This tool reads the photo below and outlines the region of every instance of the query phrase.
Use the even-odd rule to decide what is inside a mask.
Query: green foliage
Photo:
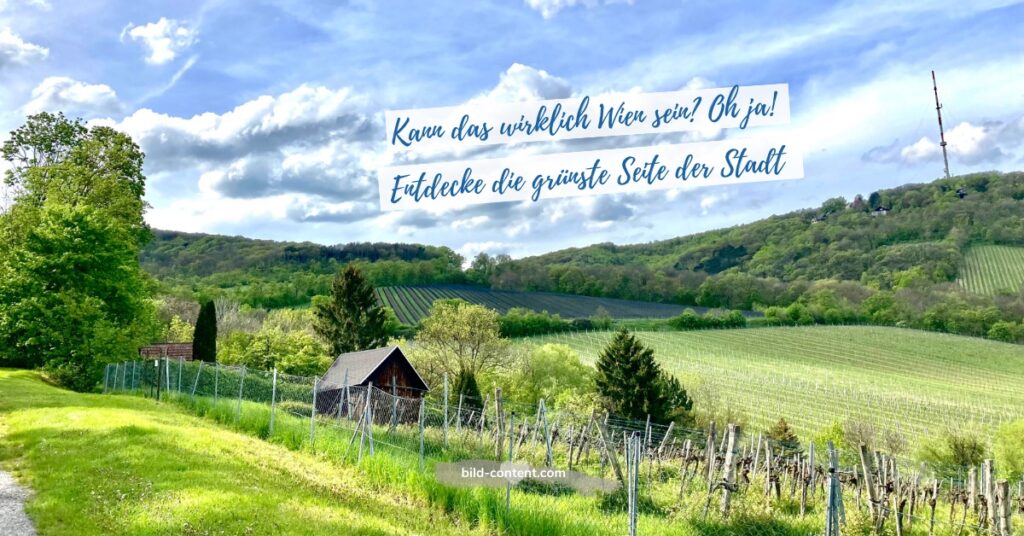
[[[60,384],[79,390],[90,390],[100,379],[104,363],[129,359],[157,332],[152,303],[146,299],[148,292],[147,279],[138,266],[136,237],[127,229],[92,207],[48,203],[32,214],[34,223],[0,261],[0,306],[0,366],[44,366]],[[21,217],[20,206],[18,211],[5,217]]]
[[[599,393],[610,410],[615,414],[639,420],[647,419],[648,414],[653,422],[665,423],[685,413],[692,407],[678,383],[667,379],[654,358],[654,351],[644,346],[627,329],[621,329],[601,352],[598,358],[595,382]]]
[[[999,321],[992,324],[987,333],[987,337],[994,340],[1013,343],[1020,343],[1024,342],[1024,324],[1007,321]]]
[[[727,313],[722,313],[708,312],[703,315],[699,315],[691,309],[687,309],[681,314],[668,320],[668,325],[675,329],[680,330],[710,329],[717,328],[738,328],[747,326],[747,318],[739,311],[731,311]]]
[[[170,342],[191,342],[194,335],[194,326],[190,324],[177,315],[173,315],[167,325],[164,334],[163,340]]]
[[[415,345],[409,356],[411,362],[429,385],[440,385],[444,373],[450,378],[456,378],[461,373],[469,373],[478,378],[483,374],[493,375],[505,373],[511,366],[513,359],[508,349],[508,343],[499,334],[499,316],[496,311],[459,300],[436,300],[433,305],[430,316],[425,319],[415,337]]]
[[[944,434],[936,437],[924,439],[918,447],[916,457],[931,468],[939,477],[952,477],[961,475],[966,467],[976,466],[980,465],[987,455],[987,449],[984,441],[979,437],[966,432],[948,431]]]
[[[1012,481],[1021,479],[1024,475],[1024,420],[1016,420],[1002,425],[996,433],[993,444],[993,451],[996,465],[1000,470],[1001,477]]]
[[[775,446],[782,449],[782,453],[791,453],[798,452],[801,446],[800,441],[796,434],[789,425],[784,418],[780,418],[766,433],[766,437],[774,442]]]
[[[235,331],[221,341],[218,358],[221,363],[231,365],[244,365],[249,368],[264,370],[270,370],[276,367],[279,371],[287,374],[311,376],[323,374],[334,360],[328,355],[328,347],[309,331],[285,331],[279,327],[266,324],[256,333],[252,334]]]
[[[482,407],[482,396],[474,374],[467,371],[460,371],[456,379],[453,393],[455,397],[462,396],[466,398],[463,402],[463,407],[477,408]]]
[[[540,399],[544,399],[549,407],[570,407],[584,414],[597,407],[597,398],[594,389],[594,370],[583,363],[578,353],[567,346],[558,344],[546,344],[530,349],[515,368],[511,379],[509,392],[515,393],[515,399],[519,403],[535,406]]]
[[[519,337],[572,330],[573,326],[570,322],[562,320],[558,314],[552,315],[546,311],[536,312],[523,308],[513,308],[499,318],[500,332],[503,337]]]
[[[213,362],[217,361],[217,316],[215,304],[211,301],[206,301],[200,307],[195,326],[194,334],[192,338],[193,346],[193,358],[200,361]]]
[[[384,310],[377,302],[372,286],[355,266],[349,265],[343,272],[337,275],[332,285],[330,299],[315,306],[314,330],[329,346],[331,355],[337,356],[343,353],[378,348],[386,343],[388,335],[387,317]]]

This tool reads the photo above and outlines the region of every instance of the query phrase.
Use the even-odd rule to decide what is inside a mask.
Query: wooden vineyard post
[[[1011,517],[1011,499],[1009,485],[1007,480],[1000,480],[996,485],[996,489],[999,507],[997,517],[999,521],[998,526],[998,532],[992,531],[1003,536],[1012,536]]]
[[[729,424],[727,433],[728,435],[727,444],[723,469],[723,492],[721,506],[721,513],[725,518],[729,515],[731,495],[735,485],[736,453],[737,443],[740,427],[734,424]]]
[[[600,438],[602,451],[604,452],[605,457],[610,463],[617,478],[624,487],[627,485],[614,451],[609,444],[609,437],[604,424],[599,424],[597,428]]]
[[[545,465],[550,468],[553,464],[552,445],[552,432],[548,425],[546,405],[544,399],[540,399],[540,403],[542,410],[541,415],[543,428],[542,432],[544,437],[546,453],[545,460]]]
[[[863,474],[863,482],[868,494],[869,504],[869,508],[872,518],[877,528],[877,523],[880,516],[878,512],[878,503],[877,492],[873,480],[873,475],[872,458],[869,456],[866,445],[861,443],[859,450]]]
[[[983,493],[985,497],[987,508],[987,517],[988,525],[992,533],[996,534],[999,526],[996,505],[995,487],[993,462],[990,458],[983,461],[982,472]]]
[[[687,473],[692,442],[688,439],[684,441],[683,454],[681,458],[679,474],[680,474],[680,487],[678,500],[682,500],[687,480]]]
[[[375,450],[373,434],[373,422],[374,424],[372,397],[373,384],[372,381],[368,383],[367,393],[368,395],[367,399],[368,403],[366,415],[366,422],[369,451],[371,457],[375,455]]]
[[[757,437],[757,443],[754,458],[752,470],[752,474],[756,474],[760,469],[760,459],[762,448],[762,444],[763,442],[761,433],[759,433]]]
[[[929,530],[929,535],[934,534],[935,518],[936,507],[939,490],[939,482],[937,478],[933,482],[933,486],[931,496],[929,500],[930,509]]]
[[[391,381],[392,409],[391,416],[391,420],[389,428],[389,433],[394,432],[397,427],[397,408],[398,402],[396,382],[396,376],[392,374]]]
[[[765,496],[770,499],[773,484],[772,463],[772,453],[770,445],[766,439],[765,442]]]
[[[706,477],[709,486],[709,490],[714,479],[714,475],[716,459],[716,447],[715,438],[716,432],[715,423],[711,422],[709,425],[709,430],[705,447]]]
[[[976,499],[977,493],[977,467],[970,467],[968,474],[968,501],[967,508],[972,511],[977,512],[977,503]]]
[[[456,434],[457,436],[461,433],[462,410],[463,403],[464,397],[464,393],[459,393],[459,400],[456,413]]]
[[[496,450],[496,454],[495,458],[499,461],[501,461],[503,454],[503,444],[504,436],[503,432],[504,422],[502,392],[501,388],[495,388],[495,431],[496,439],[495,444]]]
[[[344,388],[343,393],[343,404],[349,420],[352,420],[352,406],[350,397],[349,378],[349,370],[347,367],[344,372],[343,381]],[[340,423],[341,408],[339,408],[339,421]]]

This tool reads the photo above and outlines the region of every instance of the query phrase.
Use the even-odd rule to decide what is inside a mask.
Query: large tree
[[[646,347],[626,329],[621,329],[600,353],[597,364],[596,386],[608,407],[615,414],[639,420],[646,419],[649,414],[652,421],[664,423],[686,417],[692,404],[677,380],[666,375],[655,360],[653,350]]]
[[[508,342],[500,337],[499,316],[495,310],[460,300],[436,300],[431,307],[430,315],[425,319],[415,337],[415,348],[410,357],[429,385],[438,385],[445,373],[451,381],[463,374],[472,374],[477,380],[486,375],[507,370],[513,361]]]
[[[332,283],[331,293],[327,300],[316,303],[314,311],[314,330],[329,346],[333,356],[348,352],[377,348],[386,344],[388,336],[387,316],[384,309],[377,301],[373,287],[356,267],[350,264],[344,271],[336,276]]]
[[[201,304],[197,318],[193,336],[193,358],[200,361],[215,362],[217,357],[217,315],[215,305],[213,301],[207,301]]]
[[[139,249],[150,235],[143,219],[145,178],[142,173],[143,154],[128,136],[107,127],[86,128],[81,120],[70,120],[59,114],[42,113],[29,117],[24,125],[11,133],[0,149],[0,154],[10,165],[3,180],[13,195],[13,203],[0,218],[0,363],[45,367],[57,381],[76,389],[90,389],[101,377],[103,363],[131,358],[146,340],[157,335],[153,307],[149,300],[152,284],[138,266]]]

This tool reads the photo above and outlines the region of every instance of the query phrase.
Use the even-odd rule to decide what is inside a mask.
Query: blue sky
[[[0,138],[37,110],[61,111],[129,132],[147,153],[149,223],[159,228],[320,242],[397,241],[447,245],[469,257],[481,251],[519,256],[598,242],[641,243],[731,225],[881,188],[935,179],[942,174],[929,70],[937,70],[954,172],[1024,169],[1024,5],[1008,2],[757,2],[542,0],[495,2],[331,2],[321,1],[97,2],[45,0],[0,0]],[[805,179],[796,181],[478,206],[445,212],[380,213],[376,198],[376,169],[390,162],[384,143],[384,110],[455,105],[467,102],[532,100],[616,91],[655,91],[764,83],[789,83],[793,123],[770,130],[799,139],[805,153]],[[637,137],[579,141],[540,149],[549,151],[657,143],[665,139]],[[680,139],[717,139],[729,134],[703,131]],[[495,150],[514,157],[515,147]]]

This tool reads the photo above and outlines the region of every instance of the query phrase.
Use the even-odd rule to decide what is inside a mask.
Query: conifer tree
[[[212,362],[216,362],[217,327],[216,308],[213,301],[206,301],[200,307],[196,322],[193,338],[193,359],[203,361]]]
[[[800,446],[800,442],[798,437],[788,424],[784,418],[780,418],[778,422],[769,429],[767,433],[768,438],[776,442],[782,449],[784,453],[791,453],[799,450]]]
[[[327,300],[316,304],[314,314],[314,330],[330,347],[333,357],[348,352],[377,348],[386,344],[388,335],[386,312],[378,302],[373,287],[356,267],[349,265],[344,271],[336,276],[332,283],[331,294]]]
[[[664,374],[655,360],[653,350],[644,346],[627,329],[621,329],[598,358],[596,382],[599,393],[605,400],[610,410],[615,414],[639,420],[645,419],[649,415],[654,422],[664,422],[685,417],[692,404],[678,381]]]

